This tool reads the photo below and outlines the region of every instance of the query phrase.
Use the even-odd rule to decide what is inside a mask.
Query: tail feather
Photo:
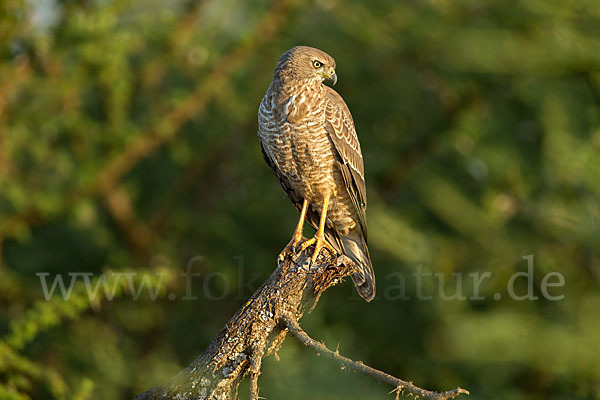
[[[365,239],[361,232],[358,230],[346,236],[340,236],[341,244],[343,249],[343,253],[351,259],[356,265],[359,271],[353,274],[352,277],[357,291],[360,296],[368,302],[374,298],[376,289],[374,272],[372,266],[368,249]]]

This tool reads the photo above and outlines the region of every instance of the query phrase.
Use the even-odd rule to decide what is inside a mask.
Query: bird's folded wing
[[[359,142],[350,111],[341,96],[331,88],[327,87],[326,120],[326,128],[329,136],[339,156],[338,165],[342,173],[345,185],[358,215],[359,221],[365,240],[367,236],[366,215],[366,188],[365,184],[363,159]]]
[[[261,140],[260,142],[262,154],[264,159],[274,172],[279,183],[282,188],[286,194],[296,207],[299,211],[302,207],[303,199],[293,188],[293,187],[287,178],[282,174],[280,169],[275,160],[272,159],[266,150]]]

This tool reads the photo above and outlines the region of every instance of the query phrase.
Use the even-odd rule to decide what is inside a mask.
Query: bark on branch
[[[331,255],[325,248],[318,257],[318,265],[308,268],[308,262],[313,250],[312,246],[298,255],[286,254],[272,274],[225,326],[213,340],[203,354],[167,383],[136,396],[135,400],[190,400],[195,399],[218,400],[236,400],[240,382],[246,375],[250,375],[250,400],[259,399],[258,378],[263,358],[278,350],[289,331],[303,343],[321,353],[330,355],[343,365],[393,385],[398,394],[404,390],[427,399],[444,400],[469,392],[459,388],[446,392],[439,393],[427,391],[380,371],[334,353],[307,335],[297,322],[305,312],[313,309],[324,291],[351,274],[355,269],[348,257]]]
[[[300,342],[316,351],[319,354],[324,354],[329,356],[345,367],[357,371],[374,378],[382,382],[395,386],[394,392],[397,392],[397,398],[405,391],[416,397],[420,396],[426,399],[435,400],[442,400],[451,399],[461,394],[470,394],[467,390],[458,387],[452,390],[443,392],[434,392],[417,387],[412,382],[408,382],[366,365],[360,361],[355,361],[343,356],[336,350],[335,352],[329,349],[323,344],[311,338],[300,326],[297,321],[290,317],[284,316],[282,321],[289,330]]]

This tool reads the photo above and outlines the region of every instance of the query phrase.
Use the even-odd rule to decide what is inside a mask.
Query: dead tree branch
[[[332,355],[334,359],[351,368],[393,385],[399,393],[403,390],[425,398],[439,400],[451,398],[468,391],[459,388],[443,393],[430,392],[365,365],[361,362],[355,362],[329,350],[309,337],[299,326],[298,321],[305,312],[313,309],[324,291],[354,272],[354,266],[348,257],[331,255],[327,250],[322,250],[316,266],[306,268],[314,247],[312,246],[297,255],[288,254],[282,259],[274,272],[231,319],[209,345],[203,354],[167,383],[136,396],[135,400],[190,400],[195,399],[218,400],[236,400],[240,382],[246,375],[250,375],[250,400],[259,399],[258,378],[263,358],[278,350],[290,330],[303,343],[322,353]]]
[[[422,389],[416,386],[412,382],[408,382],[366,365],[360,361],[355,361],[343,356],[336,350],[335,352],[329,349],[323,344],[311,338],[300,326],[293,318],[284,315],[281,320],[286,328],[303,344],[313,349],[319,354],[324,354],[329,356],[338,362],[343,366],[372,377],[382,382],[395,386],[395,391],[400,394],[406,391],[417,397],[420,396],[425,399],[434,400],[443,400],[452,399],[461,394],[470,394],[467,390],[458,387],[452,390],[443,392],[435,392]]]

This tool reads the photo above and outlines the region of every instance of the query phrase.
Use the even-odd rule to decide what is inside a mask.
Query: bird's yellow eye
[[[316,68],[321,68],[323,64],[320,61],[316,60],[314,61],[313,62],[313,66]]]

